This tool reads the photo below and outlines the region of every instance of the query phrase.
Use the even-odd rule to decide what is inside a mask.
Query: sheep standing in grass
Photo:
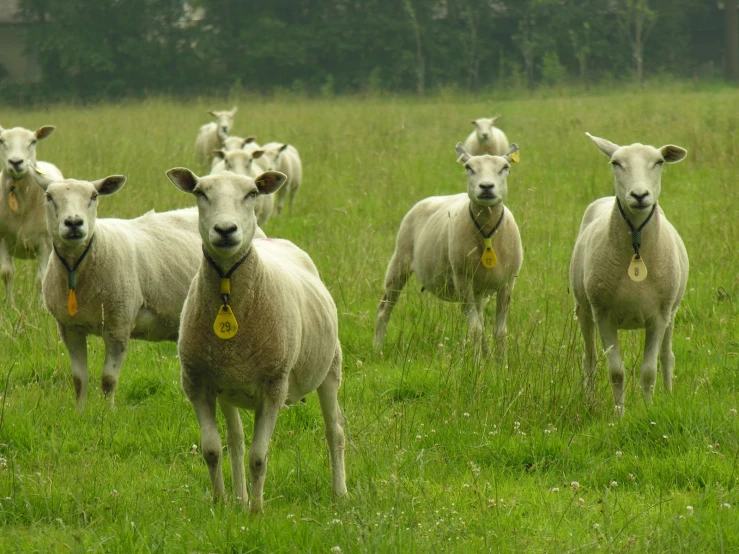
[[[223,145],[220,149],[214,150],[210,174],[214,174],[223,171],[225,166],[222,156],[217,155],[217,151],[220,150],[226,152],[242,150],[250,154],[261,148],[254,137],[249,137],[245,139],[240,137],[230,136],[223,141]]]
[[[254,410],[254,434],[248,457],[251,480],[251,512],[262,510],[268,447],[280,408],[298,401],[313,390],[317,391],[324,421],[333,474],[333,493],[338,496],[346,496],[343,419],[337,397],[341,379],[341,350],[336,307],[309,256],[289,241],[276,239],[254,239],[257,228],[255,206],[257,197],[275,192],[287,178],[279,172],[266,172],[254,178],[226,172],[201,178],[183,167],[167,171],[168,178],[180,189],[196,196],[200,216],[199,225],[204,255],[185,302],[178,345],[184,391],[193,405],[201,431],[202,450],[209,470],[215,501],[225,494],[221,464],[222,448],[216,418],[216,402],[225,416],[235,498],[245,506],[248,502],[244,464],[244,434],[238,408]]]
[[[415,271],[423,288],[444,300],[460,302],[468,320],[470,337],[485,349],[486,345],[482,320],[484,301],[495,292],[497,296],[495,335],[499,358],[503,360],[506,334],[506,321],[511,295],[524,257],[518,228],[511,212],[502,204],[507,195],[507,175],[511,164],[518,160],[518,147],[514,144],[504,156],[471,156],[458,144],[459,161],[464,163],[467,174],[467,193],[427,198],[416,204],[403,219],[398,232],[396,248],[388,267],[385,279],[385,293],[378,306],[375,336],[375,349],[381,349],[391,313],[410,274]]]
[[[102,388],[113,406],[115,389],[131,338],[155,341],[177,339],[180,315],[191,280],[197,270],[201,254],[198,243],[197,210],[192,208],[161,213],[150,212],[133,220],[97,219],[97,199],[99,195],[111,195],[122,187],[126,179],[122,176],[112,176],[93,182],[68,179],[54,182],[43,176],[37,176],[38,183],[45,189],[47,225],[54,247],[43,282],[43,294],[46,308],[56,319],[61,337],[69,353],[78,411],[82,411],[85,405],[88,377],[86,336],[93,335],[102,336],[105,346],[105,357],[102,375]]]
[[[281,213],[286,196],[288,198],[289,207],[292,211],[292,206],[295,195],[302,183],[302,163],[297,149],[291,145],[273,142],[263,146],[260,150],[256,150],[253,154],[254,158],[263,160],[261,165],[267,170],[272,170],[279,171],[287,175],[289,181],[277,192],[276,210],[278,215]]]
[[[197,158],[204,165],[211,164],[214,150],[221,147],[229,135],[232,128],[237,107],[235,105],[230,111],[214,111],[208,112],[217,120],[201,126],[196,137],[195,148]]]
[[[495,122],[503,116],[498,115],[491,118],[481,118],[471,121],[475,128],[466,139],[464,143],[464,148],[470,155],[474,156],[486,154],[498,156],[503,156],[509,149],[509,144],[506,135],[498,128],[494,126]]]
[[[623,147],[586,133],[599,149],[610,158],[614,176],[616,196],[602,198],[590,204],[584,214],[570,263],[569,277],[576,304],[576,311],[584,341],[584,378],[586,394],[592,404],[595,394],[596,346],[596,329],[599,333],[606,354],[616,413],[622,416],[624,409],[624,369],[618,343],[617,329],[646,329],[643,363],[641,367],[641,381],[645,402],[651,402],[657,374],[657,357],[661,359],[665,389],[671,390],[674,365],[672,342],[675,315],[685,291],[689,267],[687,253],[683,242],[658,205],[663,164],[680,162],[685,156],[686,150],[677,146],[668,145],[656,148],[638,143]]]
[[[220,163],[214,166],[210,173],[211,176],[226,171],[255,178],[265,170],[261,164],[255,160],[253,154],[241,149],[228,151],[218,150],[214,152],[214,160],[220,160]],[[272,216],[274,209],[274,195],[260,195],[256,201],[255,211],[257,216],[258,226],[263,227]]]
[[[26,259],[38,256],[39,263],[36,278],[36,284],[39,289],[45,272],[51,250],[51,243],[46,227],[43,191],[36,186],[31,172],[37,171],[60,181],[63,177],[58,168],[52,164],[36,160],[36,143],[51,135],[56,128],[52,126],[44,126],[34,132],[20,127],[5,130],[0,126],[0,160],[2,164],[2,171],[0,175],[0,274],[5,286],[6,302],[14,305],[13,291],[14,277],[13,257]]]

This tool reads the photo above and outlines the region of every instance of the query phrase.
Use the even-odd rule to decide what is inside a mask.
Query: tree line
[[[585,86],[668,77],[703,80],[739,78],[737,54],[737,0],[405,0],[145,0],[19,0],[21,14],[27,24],[26,48],[37,55],[44,77],[38,88],[47,94],[80,99],[164,93],[178,95],[227,92],[235,87],[248,91],[265,92],[281,89],[321,95],[379,91],[427,93],[447,86],[474,93],[499,87],[530,88],[574,83]]]

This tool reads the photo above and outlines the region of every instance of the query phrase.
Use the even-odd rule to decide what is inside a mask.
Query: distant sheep
[[[499,156],[503,156],[509,149],[509,144],[506,135],[498,128],[493,125],[503,116],[498,115],[491,118],[481,118],[470,121],[476,127],[464,142],[464,149],[472,156],[487,154]]]
[[[258,230],[255,212],[256,198],[274,193],[284,182],[287,176],[277,172],[266,172],[254,178],[226,172],[200,178],[184,167],[167,171],[168,178],[181,190],[196,195],[200,219],[199,225],[204,254],[199,270],[192,282],[183,310],[178,350],[182,373],[182,386],[196,413],[201,432],[202,451],[209,470],[215,501],[226,494],[221,466],[222,448],[216,417],[216,403],[220,406],[226,423],[228,450],[232,467],[234,498],[244,506],[248,504],[244,460],[244,434],[238,408],[254,410],[254,433],[248,457],[251,480],[251,512],[262,511],[268,448],[280,408],[297,402],[316,389],[323,415],[332,468],[333,493],[338,497],[347,495],[344,465],[344,420],[338,402],[342,360],[336,307],[309,255],[287,240],[253,238]]]
[[[213,158],[213,151],[223,145],[223,143],[230,134],[233,124],[235,114],[238,108],[235,105],[230,111],[214,111],[208,112],[217,120],[201,126],[196,137],[195,148],[196,155],[200,163],[204,165],[210,165]]]
[[[201,256],[197,210],[192,208],[159,213],[150,212],[134,220],[112,219],[97,219],[97,197],[115,193],[124,185],[126,177],[112,176],[92,182],[68,179],[55,182],[42,176],[37,178],[46,195],[46,217],[55,252],[51,257],[43,282],[43,293],[46,309],[56,318],[61,338],[69,352],[78,412],[85,406],[88,377],[86,336],[91,335],[101,336],[105,345],[105,359],[102,374],[102,388],[113,406],[118,377],[127,352],[130,338],[154,341],[177,341],[181,311],[192,278],[197,270]]]
[[[223,171],[225,166],[222,157],[216,154],[217,150],[221,150],[224,152],[242,150],[250,154],[262,147],[256,142],[256,138],[252,136],[245,139],[241,137],[229,136],[223,142],[223,146],[213,152],[213,156],[210,174],[214,174]]]
[[[686,150],[678,146],[668,145],[657,148],[637,143],[629,146],[619,146],[609,141],[586,134],[610,160],[613,170],[616,196],[601,198],[590,204],[585,212],[571,259],[569,274],[570,286],[575,298],[577,316],[585,343],[584,362],[584,378],[586,394],[591,403],[595,396],[596,350],[596,328],[599,333],[607,359],[616,412],[619,416],[624,413],[624,382],[625,374],[618,343],[617,329],[646,329],[643,363],[641,367],[641,382],[645,401],[651,402],[656,379],[658,354],[661,359],[665,389],[671,391],[674,365],[672,342],[675,315],[685,292],[689,269],[688,256],[683,242],[658,205],[663,164],[680,162],[686,155]]]
[[[385,293],[378,306],[375,335],[375,349],[382,347],[391,313],[410,274],[415,272],[423,288],[443,300],[460,302],[469,324],[468,336],[486,350],[482,319],[484,302],[492,293],[497,295],[495,335],[499,358],[503,360],[506,334],[506,321],[511,295],[523,261],[523,254],[519,231],[512,213],[503,204],[507,194],[507,175],[511,164],[518,160],[518,147],[514,144],[504,156],[470,156],[459,143],[456,149],[467,173],[467,192],[449,196],[430,197],[417,203],[405,216],[398,232],[396,247],[385,276]]]
[[[254,158],[262,160],[261,165],[267,170],[274,170],[282,172],[288,176],[288,181],[277,193],[276,211],[278,215],[281,213],[286,196],[289,197],[289,206],[291,210],[295,195],[302,184],[302,163],[298,151],[294,146],[287,144],[272,142],[262,146],[260,150],[253,152]]]
[[[60,180],[64,177],[56,166],[36,159],[36,143],[50,136],[56,128],[52,126],[43,126],[34,132],[20,127],[9,129],[0,128],[0,159],[2,163],[2,171],[0,175],[0,274],[5,286],[5,302],[13,305],[14,270],[12,258],[38,258],[38,269],[36,275],[36,284],[39,290],[46,268],[51,250],[51,241],[47,232],[43,192],[35,183],[32,172],[42,173],[53,179]]]
[[[222,150],[214,151],[215,159],[221,162],[215,165],[211,171],[210,175],[218,174],[226,171],[255,178],[266,169],[254,158],[253,153],[249,153],[243,150],[233,150],[226,152]],[[263,227],[273,214],[274,208],[274,195],[261,195],[257,198],[256,205],[256,212],[259,227]]]

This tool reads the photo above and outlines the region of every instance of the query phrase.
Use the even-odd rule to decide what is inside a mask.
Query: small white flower
[[[422,439],[421,435],[416,435],[415,437],[415,441],[418,442],[420,442]]]
[[[113,489],[110,493],[111,496],[115,498],[118,497],[119,492],[115,489]]]
[[[340,546],[339,547],[338,545],[331,548],[331,553],[334,554],[341,554],[342,550]]]
[[[732,416],[736,417],[738,412],[736,408],[732,408],[729,410],[729,414]]]
[[[725,502],[721,504],[720,509],[727,509],[727,510],[731,508],[731,506],[729,503]]]
[[[580,486],[581,486],[578,481],[572,481],[570,485],[572,490],[575,491],[579,490]]]
[[[580,506],[584,506],[585,505],[585,501],[581,496],[578,500],[578,502]]]
[[[693,515],[694,510],[693,506],[689,505],[687,507],[686,505],[686,510],[689,516]]]
[[[610,483],[610,487],[613,488],[618,486],[618,482],[614,480],[613,479]]]
[[[623,452],[619,450],[615,452],[615,456],[618,458],[621,458],[623,456]]]
[[[557,493],[561,490],[557,487],[553,487],[550,492]]]
[[[463,415],[464,417],[469,418],[470,416],[470,414],[466,412],[464,412]]]

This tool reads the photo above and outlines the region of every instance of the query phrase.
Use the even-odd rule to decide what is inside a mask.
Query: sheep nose
[[[495,185],[493,184],[480,184],[479,187],[484,191],[492,191],[495,187]]]
[[[12,168],[16,170],[20,169],[24,161],[25,160],[19,159],[8,159],[9,163],[14,167]]]
[[[214,225],[214,230],[220,235],[225,238],[237,231],[237,226],[232,223],[225,223],[223,224],[218,224]]]
[[[72,216],[65,218],[64,223],[65,226],[72,230],[79,229],[83,224],[83,219],[79,216]]]
[[[644,199],[648,196],[649,196],[649,192],[646,192],[642,194],[641,195],[631,191],[630,195],[634,198],[640,203],[643,203]]]
[[[224,126],[221,129],[224,134],[228,134],[228,128]]]
[[[489,137],[489,135],[487,134],[482,134],[481,137],[483,140],[487,140]]]

